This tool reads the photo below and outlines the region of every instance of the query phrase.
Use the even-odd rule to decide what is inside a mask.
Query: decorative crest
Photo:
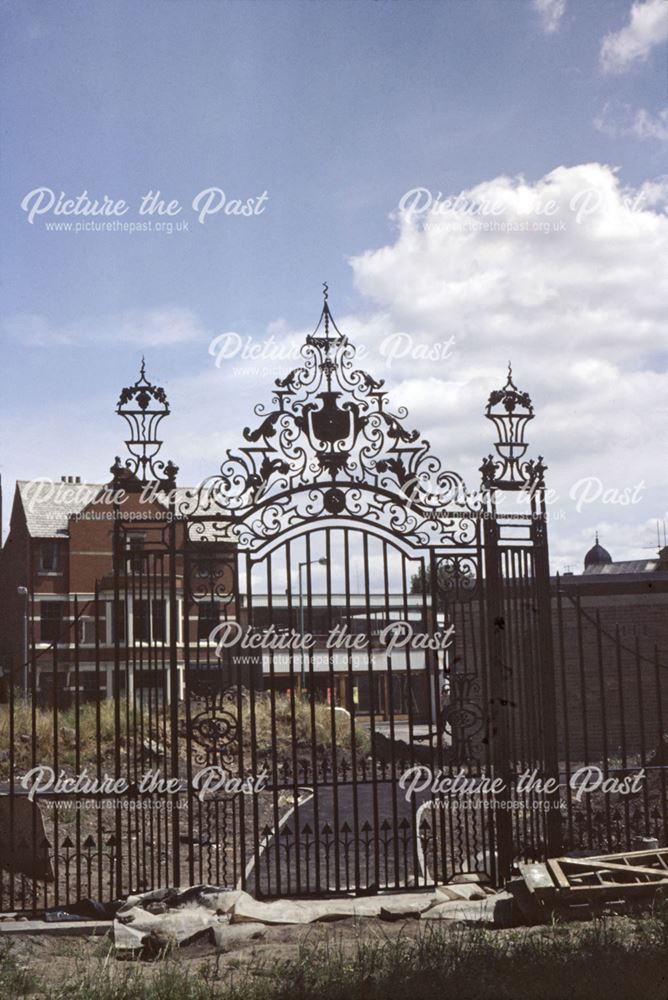
[[[156,458],[164,442],[158,437],[158,425],[171,411],[163,388],[151,383],[146,376],[145,360],[142,356],[139,378],[134,384],[121,390],[116,412],[124,418],[129,427],[130,435],[124,442],[131,456],[123,463],[118,455],[111,470],[114,475],[114,481],[122,481],[129,486],[133,480],[137,483],[157,482],[165,489],[173,489],[178,468],[170,461],[166,463]]]
[[[220,523],[222,532],[233,526],[240,544],[256,549],[285,531],[328,516],[375,522],[426,546],[443,537],[461,538],[475,534],[472,513],[481,503],[469,495],[459,474],[445,470],[416,430],[405,427],[406,409],[391,410],[383,381],[354,366],[356,350],[338,328],[328,304],[328,284],[324,282],[322,310],[314,332],[307,336],[301,351],[304,363],[276,382],[270,409],[260,404],[254,409],[260,420],[257,427],[244,429],[245,446],[227,456],[218,475],[208,480],[184,503],[182,513]]]

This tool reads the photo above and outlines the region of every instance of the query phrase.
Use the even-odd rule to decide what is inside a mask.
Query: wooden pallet
[[[519,869],[528,889],[535,901],[548,908],[586,906],[585,915],[598,905],[612,902],[625,904],[637,899],[643,900],[662,890],[668,895],[668,848],[663,848],[582,858],[564,857],[548,859],[545,863],[539,862],[520,864]]]

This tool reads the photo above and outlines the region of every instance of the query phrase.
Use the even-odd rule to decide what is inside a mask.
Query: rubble
[[[202,885],[182,891],[170,888],[130,897],[118,911],[113,926],[113,938],[117,952],[131,954],[154,951],[167,946],[181,946],[205,935],[220,948],[224,949],[240,938],[261,935],[263,926],[302,925],[353,918],[376,918],[392,922],[411,919],[440,919],[492,926],[510,926],[514,919],[513,898],[508,892],[496,893],[476,880],[440,886],[430,891],[377,894],[373,896],[308,899],[257,900],[245,891]]]
[[[638,903],[645,903],[660,893],[668,894],[668,848],[658,848],[654,840],[647,838],[644,843],[653,845],[642,850],[603,855],[586,852],[519,865],[519,870],[526,889],[521,890],[516,879],[510,887],[518,905],[527,919],[539,919],[540,915],[557,915],[572,919],[582,918],[587,919],[603,909],[624,912]]]
[[[128,897],[115,914],[112,937],[119,956],[150,955],[169,946],[181,946],[204,937],[222,951],[246,938],[261,937],[269,926],[301,925],[355,918],[373,918],[393,922],[408,920],[439,920],[498,928],[542,924],[557,916],[568,919],[588,918],[607,907],[618,913],[624,906],[653,899],[659,891],[668,893],[668,848],[660,848],[649,838],[643,850],[607,855],[568,856],[519,864],[519,876],[510,880],[503,891],[494,891],[486,877],[471,873],[457,874],[448,883],[429,890],[321,899],[290,899],[258,900],[243,890],[207,885],[195,885],[184,890],[168,887]]]

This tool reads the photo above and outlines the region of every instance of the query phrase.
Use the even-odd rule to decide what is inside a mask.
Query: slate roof
[[[24,511],[29,535],[38,538],[55,538],[68,536],[68,517],[82,511],[98,494],[104,484],[76,483],[41,483],[34,481],[17,481],[17,487],[22,507]],[[45,493],[50,485],[54,485],[50,496]],[[58,487],[62,487],[58,497]]]
[[[594,564],[587,566],[584,570],[583,575],[611,575],[636,574],[654,572],[658,570],[660,561],[657,557],[650,559],[642,559]]]
[[[47,481],[17,481],[17,488],[21,504],[25,514],[29,535],[34,538],[65,538],[69,537],[68,526],[68,519],[86,508],[99,494],[104,489],[108,489],[110,484],[90,483],[51,483]],[[197,540],[206,541],[224,541],[224,535],[211,524],[203,521],[202,532],[198,533]],[[177,505],[186,498],[186,492],[193,489],[192,487],[180,487],[175,490],[175,498]],[[167,508],[167,500],[157,495],[156,500]],[[232,532],[227,537],[232,540]],[[48,493],[49,487],[53,487]]]

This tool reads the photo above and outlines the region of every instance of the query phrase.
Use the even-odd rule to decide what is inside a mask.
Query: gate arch
[[[392,409],[382,382],[355,366],[355,350],[334,323],[326,295],[318,325],[303,346],[303,363],[275,384],[270,406],[256,408],[257,425],[244,431],[244,442],[197,491],[176,489],[177,467],[161,460],[158,426],[170,410],[163,388],[149,383],[143,362],[138,381],[121,391],[117,412],[128,422],[127,458],[112,465],[112,480],[92,502],[111,530],[99,536],[102,576],[86,576],[85,593],[71,596],[61,629],[43,649],[33,642],[21,668],[23,694],[11,685],[7,710],[9,740],[3,770],[10,827],[0,880],[4,908],[31,912],[86,896],[106,900],[169,884],[240,885],[261,896],[362,892],[435,885],[466,869],[484,870],[500,883],[515,860],[559,852],[559,812],[538,812],[546,796],[516,792],[516,777],[529,768],[552,776],[557,769],[543,462],[527,460],[524,428],[533,415],[531,401],[511,380],[490,396],[485,415],[497,426],[496,455],[484,459],[480,491],[468,491],[460,475],[443,467],[401,409]],[[91,802],[65,827],[71,796],[45,791],[27,829],[19,784],[27,766],[38,765],[38,724],[47,713],[54,765],[77,775],[83,766],[121,781],[122,792],[77,791],[75,805]],[[406,797],[401,777],[417,767],[435,777],[502,778],[503,792],[463,796],[427,785]],[[526,490],[530,507],[514,515],[497,506],[498,495]],[[14,739],[25,705],[30,705],[29,742]],[[249,638],[247,646],[219,642],[226,628]],[[39,858],[41,868],[24,877],[25,855]],[[222,783],[204,790],[202,774],[220,777]],[[272,635],[287,644],[252,645]],[[309,648],[289,643],[312,635]],[[339,645],[327,642],[337,628]]]
[[[494,501],[496,489],[532,488],[532,515],[521,521],[526,597],[531,586],[528,565],[541,528],[543,462],[527,462],[519,421],[532,419],[531,401],[511,381],[489,401],[488,417],[499,402],[511,423],[510,441],[482,464],[483,489],[470,492],[459,474],[443,467],[419,432],[406,426],[406,410],[391,410],[383,383],[355,366],[355,350],[331,317],[326,288],[320,320],[302,348],[303,364],[276,381],[270,407],[256,406],[257,426],[244,429],[245,444],[225,457],[219,473],[178,499],[177,512],[184,525],[184,579],[210,580],[210,587],[191,587],[186,607],[219,603],[211,618],[238,623],[228,631],[261,637],[273,632],[314,639],[311,649],[265,650],[252,656],[230,647],[187,650],[186,741],[206,723],[215,743],[222,719],[241,773],[269,775],[261,794],[237,798],[234,844],[242,884],[259,895],[368,891],[432,884],[462,870],[483,869],[497,879],[508,869],[517,849],[513,830],[480,796],[466,814],[452,799],[432,792],[405,797],[400,776],[414,766],[451,776],[463,765],[473,777],[495,773],[510,781],[516,752],[527,760],[545,756],[534,747],[510,747],[508,711],[519,706],[506,689],[522,680],[503,678],[509,646],[502,651],[494,629],[512,595],[502,593],[505,549]],[[388,654],[386,635],[413,632],[433,641],[451,630],[449,647],[419,650],[409,644]],[[332,647],[325,638],[338,628],[349,638],[362,630],[368,640],[353,666],[350,648]],[[216,593],[221,545],[231,569],[227,591]],[[529,726],[534,704],[525,710],[525,743],[538,736]],[[536,853],[545,835],[536,828],[530,836]],[[229,699],[235,700],[234,725],[230,724]],[[191,823],[203,804],[191,803]]]

